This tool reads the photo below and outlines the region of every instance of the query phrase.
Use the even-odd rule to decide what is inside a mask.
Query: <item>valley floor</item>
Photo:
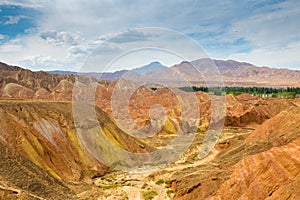
[[[244,138],[252,132],[252,129],[247,129],[225,128],[223,131],[218,144],[209,154],[209,155],[202,159],[197,159],[197,149],[199,148],[199,144],[193,144],[188,152],[182,155],[178,160],[159,170],[152,173],[149,169],[140,170],[138,173],[134,172],[130,173],[126,172],[116,171],[99,178],[94,179],[93,186],[87,190],[79,193],[76,195],[78,199],[83,199],[90,200],[88,199],[109,200],[122,200],[126,199],[133,200],[146,200],[150,199],[157,200],[167,200],[174,197],[174,189],[172,189],[172,182],[174,178],[174,174],[179,173],[185,169],[194,169],[197,175],[202,166],[211,164],[213,166],[213,160],[220,151],[224,151],[219,147],[224,143],[237,138]],[[195,137],[203,138],[203,135],[199,134]],[[193,176],[193,172],[186,175],[189,176]]]

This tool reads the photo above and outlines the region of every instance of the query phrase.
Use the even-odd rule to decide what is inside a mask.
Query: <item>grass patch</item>
[[[151,200],[156,196],[159,194],[155,191],[153,190],[149,190],[151,191],[145,191],[143,192],[143,196],[145,200]]]
[[[157,181],[156,180],[156,184],[159,185],[163,184],[164,182],[164,180],[160,179]]]
[[[158,182],[157,180],[155,184],[160,185],[165,184],[166,189],[167,188],[170,188],[171,186],[171,185],[170,181],[166,180],[165,182],[163,179],[159,179]]]
[[[110,189],[120,187],[122,186],[119,184],[113,184],[111,185],[102,185],[98,186],[99,188],[106,189]]]
[[[165,181],[165,186],[166,188],[170,188],[171,186],[171,185],[170,181]]]

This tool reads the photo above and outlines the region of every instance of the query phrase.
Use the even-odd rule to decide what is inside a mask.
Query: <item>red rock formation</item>
[[[100,162],[87,151],[78,135],[73,121],[72,110],[72,104],[68,103],[48,102],[20,102],[16,103],[7,101],[0,104],[0,142],[9,148],[24,156],[33,163],[47,171],[55,177],[67,181],[71,181],[88,180],[94,176],[98,176],[108,172],[109,168]],[[97,116],[100,124],[105,128],[104,132],[109,136],[116,145],[128,151],[137,152],[146,152],[152,150],[149,146],[122,132],[115,124],[108,115],[99,109],[97,109]],[[84,123],[85,119],[80,121]]]
[[[243,96],[241,101],[237,101],[242,98],[237,97],[236,99],[234,96],[230,96],[230,100],[227,103],[227,114],[225,122],[225,126],[248,127],[255,127],[260,124],[261,124],[266,120],[276,115],[282,111],[287,109],[291,106],[294,106],[289,100],[285,99],[263,99],[251,98],[248,100],[245,99],[245,96]],[[227,99],[229,99],[228,97],[227,95]]]
[[[281,113],[270,119],[266,121],[263,125],[258,127],[252,134],[247,137],[245,141],[247,142],[251,142],[260,140],[276,138],[284,138],[289,135],[292,135],[295,133],[299,132],[300,126],[300,112],[298,107],[291,107],[290,109],[282,111]],[[274,145],[277,146],[278,141],[274,141]]]
[[[234,166],[233,171],[228,181],[223,183],[218,190],[217,195],[208,199],[222,199],[226,200],[245,199],[254,199],[252,200],[260,199],[300,199],[300,190],[299,192],[300,184],[300,139],[295,140],[295,141],[283,146],[273,148],[267,151],[247,157],[239,162]]]

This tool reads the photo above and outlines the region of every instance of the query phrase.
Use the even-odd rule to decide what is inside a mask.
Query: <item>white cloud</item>
[[[64,32],[52,31],[45,31],[47,32],[42,32],[39,34],[40,38],[44,39],[45,40],[51,44],[61,45],[64,46],[75,46],[79,44],[84,42],[84,40],[77,31],[77,33]]]
[[[5,16],[9,19],[2,24],[6,25],[10,25],[19,23],[20,20],[28,17],[24,16],[20,15],[21,16]]]
[[[107,41],[114,43],[122,43],[135,42],[144,41],[148,41],[155,35],[146,34],[140,31],[134,30],[133,31],[122,33],[124,34],[115,35],[117,36],[113,37]]]
[[[18,65],[35,70],[51,68],[53,69],[62,68],[67,68],[68,66],[77,67],[77,60],[72,60],[68,59],[68,48],[54,45],[50,45],[44,40],[40,39],[38,35],[28,35],[26,36],[21,36],[16,39],[10,41],[0,46],[0,52],[2,61],[11,64]],[[51,64],[51,60],[54,62]]]
[[[21,59],[20,65],[21,64],[24,66],[30,66],[30,67],[35,69],[39,69],[40,66],[43,66],[43,68],[50,68],[50,69],[54,67],[55,66],[61,66],[63,63],[60,61],[59,61],[51,56],[34,55],[36,56],[32,56],[24,57],[22,61]]]
[[[2,0],[0,3],[0,5],[12,5],[24,7],[37,8],[41,8],[45,2],[46,1],[40,0]]]
[[[39,28],[35,27],[33,28],[29,28],[24,30],[25,33],[27,34],[31,34],[35,33],[39,31]]]
[[[20,39],[15,39],[11,40],[8,42],[0,46],[0,52],[4,53],[2,54],[7,54],[17,52],[21,50],[22,49],[22,45],[20,43]],[[3,57],[5,58],[4,55]]]

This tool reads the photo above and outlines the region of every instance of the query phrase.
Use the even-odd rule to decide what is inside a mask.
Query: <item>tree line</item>
[[[200,91],[212,93],[216,95],[220,95],[229,94],[237,95],[241,94],[246,93],[258,96],[267,97],[276,97],[281,98],[279,97],[286,98],[296,98],[297,95],[300,95],[300,87],[293,87],[281,88],[261,87],[217,87],[211,88],[200,86],[201,87],[196,86],[192,86],[190,87],[180,87],[181,90],[189,92],[193,92]]]

